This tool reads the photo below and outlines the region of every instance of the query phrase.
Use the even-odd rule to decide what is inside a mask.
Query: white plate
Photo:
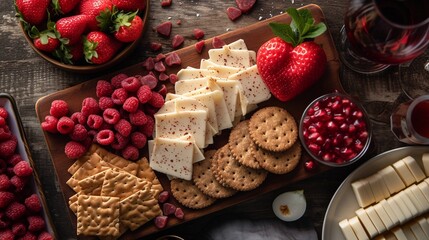
[[[324,218],[322,233],[322,240],[331,240],[333,239],[338,240],[345,239],[338,224],[342,220],[346,218],[349,219],[355,216],[355,211],[360,208],[358,204],[353,191],[351,187],[351,183],[359,179],[366,177],[399,160],[407,156],[413,156],[419,163],[422,168],[421,158],[423,153],[429,152],[429,147],[427,146],[404,147],[391,150],[378,155],[372,158],[351,173],[343,182],[339,187],[331,200]]]

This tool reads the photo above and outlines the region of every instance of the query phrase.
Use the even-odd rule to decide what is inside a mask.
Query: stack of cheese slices
[[[429,216],[427,216],[429,209],[429,153],[424,153],[421,159],[423,170],[417,161],[412,157],[408,156],[384,168],[372,175],[354,182],[351,185],[356,197],[358,203],[361,208],[355,211],[356,215],[349,219],[342,220],[339,225],[346,239],[383,239],[412,240],[416,239],[421,240],[429,239]]]
[[[272,96],[259,75],[256,64],[256,52],[248,50],[244,40],[238,40],[222,48],[209,50],[209,59],[201,59],[200,68],[193,68],[189,67],[178,72],[178,80],[175,84],[175,94],[167,93],[165,105],[155,114],[155,128],[154,139],[149,142],[150,167],[155,170],[166,174],[171,177],[181,178],[190,181],[192,177],[192,164],[204,159],[202,149],[213,143],[213,137],[225,129],[231,128],[245,115],[256,108],[258,103],[268,100]]]

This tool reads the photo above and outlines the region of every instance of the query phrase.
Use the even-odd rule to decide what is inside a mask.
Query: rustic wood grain
[[[16,18],[12,0],[0,1],[0,92],[7,92],[14,96],[17,102],[34,161],[46,194],[50,212],[58,229],[60,239],[75,239],[76,235],[71,226],[67,207],[64,203],[43,136],[35,111],[35,104],[38,99],[49,94],[75,85],[108,73],[107,71],[99,74],[84,75],[74,74],[58,69],[35,54],[23,37]],[[163,43],[163,53],[172,51],[170,40],[158,36],[151,28],[164,21],[169,20],[173,22],[173,34],[182,34],[185,38],[185,47],[197,42],[192,37],[192,30],[197,27],[203,29],[206,34],[205,38],[210,38],[282,13],[289,7],[299,7],[312,3],[311,1],[285,0],[259,0],[249,14],[244,15],[233,23],[226,17],[225,8],[236,5],[234,0],[216,0],[210,1],[188,0],[173,0],[173,6],[166,8],[161,8],[159,0],[152,0],[148,28],[140,44],[128,59],[110,71],[115,71],[143,60],[148,56],[154,56],[158,53],[150,51],[149,46],[150,41],[159,41]],[[215,214],[166,231],[162,234],[172,233],[179,234],[187,239],[198,239],[199,230],[213,218],[227,219],[230,215],[240,215],[251,218],[272,217],[271,202],[276,195],[287,190],[304,189],[309,205],[305,216],[311,220],[320,237],[325,212],[329,202],[336,189],[342,181],[358,165],[354,165],[346,168],[337,169],[287,187],[278,191],[263,195],[254,200],[233,207]],[[373,119],[374,141],[373,154],[380,153],[386,150],[401,146],[390,131],[387,118],[396,100],[402,93],[398,80],[398,68],[394,67],[378,75],[364,76],[341,68],[341,82],[345,91],[359,98],[367,109]],[[334,39],[338,39],[347,2],[343,0],[317,1],[326,16],[326,22]],[[416,82],[428,80],[416,78]],[[179,19],[181,24],[176,24]]]

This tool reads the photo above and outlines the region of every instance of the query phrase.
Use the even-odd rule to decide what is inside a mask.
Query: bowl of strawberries
[[[144,31],[149,11],[149,1],[144,0],[30,0],[16,0],[15,5],[21,28],[27,41],[36,53],[49,62],[61,69],[77,73],[95,73],[112,67],[129,55],[139,43]]]

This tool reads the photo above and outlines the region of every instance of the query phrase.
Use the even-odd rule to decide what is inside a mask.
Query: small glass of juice
[[[414,144],[429,145],[429,95],[423,95],[404,103],[400,104],[395,110],[391,116],[391,129],[399,141],[409,144]]]

